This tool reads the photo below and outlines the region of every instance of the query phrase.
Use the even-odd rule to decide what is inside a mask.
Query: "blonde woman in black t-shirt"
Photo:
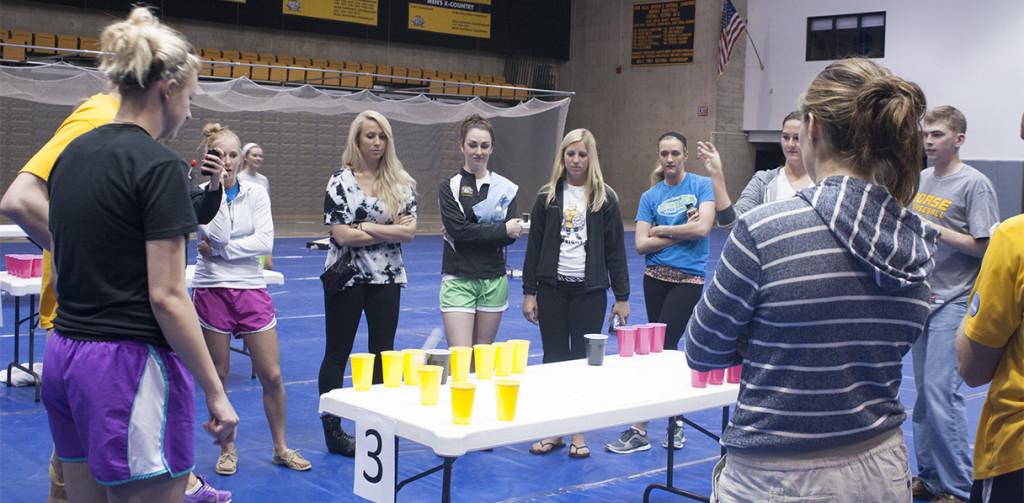
[[[50,221],[59,306],[54,334],[47,344],[42,392],[58,457],[63,461],[67,493],[88,500],[182,501],[194,460],[194,378],[204,390],[211,418],[204,426],[218,444],[233,440],[238,418],[226,396],[204,344],[196,315],[186,292],[184,273],[187,236],[197,226],[188,193],[187,166],[179,156],[154,140],[174,137],[190,114],[190,101],[196,92],[199,61],[182,35],[160,24],[148,10],[137,7],[126,20],[109,26],[102,35],[101,69],[117,88],[123,102],[113,122],[81,136],[67,147],[55,165],[49,181]]]

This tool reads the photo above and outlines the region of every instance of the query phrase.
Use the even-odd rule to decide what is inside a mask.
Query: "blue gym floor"
[[[271,464],[272,443],[263,410],[259,382],[250,378],[250,363],[243,355],[233,354],[228,386],[229,396],[241,419],[238,441],[239,467],[236,476],[218,477],[213,469],[218,450],[200,428],[196,429],[196,472],[207,476],[214,486],[233,491],[235,501],[349,501],[358,499],[352,495],[353,460],[325,452],[318,410],[317,376],[323,349],[323,306],[319,278],[326,252],[305,249],[306,238],[285,238],[275,240],[274,267],[287,277],[284,285],[269,288],[277,310],[282,366],[288,398],[288,444],[299,449],[314,464],[311,472],[299,473]],[[455,462],[453,476],[454,501],[639,501],[646,484],[665,481],[665,451],[660,445],[666,421],[651,422],[652,450],[630,455],[615,455],[604,450],[602,446],[618,437],[621,427],[587,433],[592,456],[583,460],[569,459],[565,448],[547,456],[530,455],[527,443],[469,454]],[[0,501],[45,501],[48,489],[47,461],[51,451],[51,441],[43,405],[33,402],[33,389],[0,387]],[[431,330],[442,326],[437,304],[442,243],[438,236],[420,236],[403,250],[410,283],[404,291],[396,348],[421,347]],[[710,472],[719,455],[718,444],[688,428],[686,447],[675,455],[675,485],[704,494],[710,493]],[[541,351],[538,329],[522,318],[519,279],[513,279],[510,306],[501,326],[498,339],[521,338],[532,340],[530,364],[540,363]],[[399,480],[437,464],[439,459],[424,447],[403,440],[400,447]],[[398,501],[435,501],[440,499],[441,476],[437,473],[406,486],[398,495]],[[645,321],[640,273],[644,261],[628,247],[632,286],[631,321]],[[3,326],[0,330],[0,360],[4,365],[13,358],[13,297],[3,297]],[[986,388],[965,389],[972,442]],[[915,397],[909,354],[905,360],[902,400],[909,413]],[[720,429],[720,409],[687,416],[715,432]],[[525,239],[509,248],[509,263],[520,269],[524,257]],[[0,254],[32,252],[31,244],[0,242]],[[712,237],[712,258],[708,270],[713,271],[725,234],[716,230]],[[909,448],[914,452],[909,417],[903,428]],[[45,335],[37,333],[37,361],[42,359]],[[358,334],[355,349],[366,348],[365,325]],[[653,501],[677,501],[681,498],[656,492]],[[206,418],[204,401],[197,397],[197,418]],[[27,337],[22,336],[22,359],[26,361]]]

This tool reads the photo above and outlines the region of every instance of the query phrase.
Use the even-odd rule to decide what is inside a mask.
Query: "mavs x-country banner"
[[[454,35],[491,39],[491,0],[409,0],[408,29],[413,30],[419,30]]]
[[[378,26],[378,0],[283,0],[282,13],[288,15],[294,15],[314,18],[373,26]]]

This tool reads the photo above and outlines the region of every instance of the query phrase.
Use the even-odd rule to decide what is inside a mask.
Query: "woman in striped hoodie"
[[[701,371],[743,364],[743,378],[734,415],[721,440],[728,452],[714,471],[714,501],[911,501],[908,459],[899,425],[907,418],[898,398],[903,358],[923,329],[928,313],[926,276],[932,267],[938,232],[906,209],[917,188],[922,140],[919,124],[926,107],[921,89],[866,58],[836,61],[818,75],[801,98],[802,127],[799,134],[804,165],[818,185],[801,190],[796,197],[758,207],[740,218],[725,245],[715,278],[695,310],[686,331],[688,365]]]

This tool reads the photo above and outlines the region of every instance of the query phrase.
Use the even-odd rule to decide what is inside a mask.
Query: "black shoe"
[[[326,415],[321,417],[323,425],[326,446],[329,452],[349,457],[354,457],[355,451],[355,440],[352,436],[345,433],[341,427],[341,419],[335,416]]]

